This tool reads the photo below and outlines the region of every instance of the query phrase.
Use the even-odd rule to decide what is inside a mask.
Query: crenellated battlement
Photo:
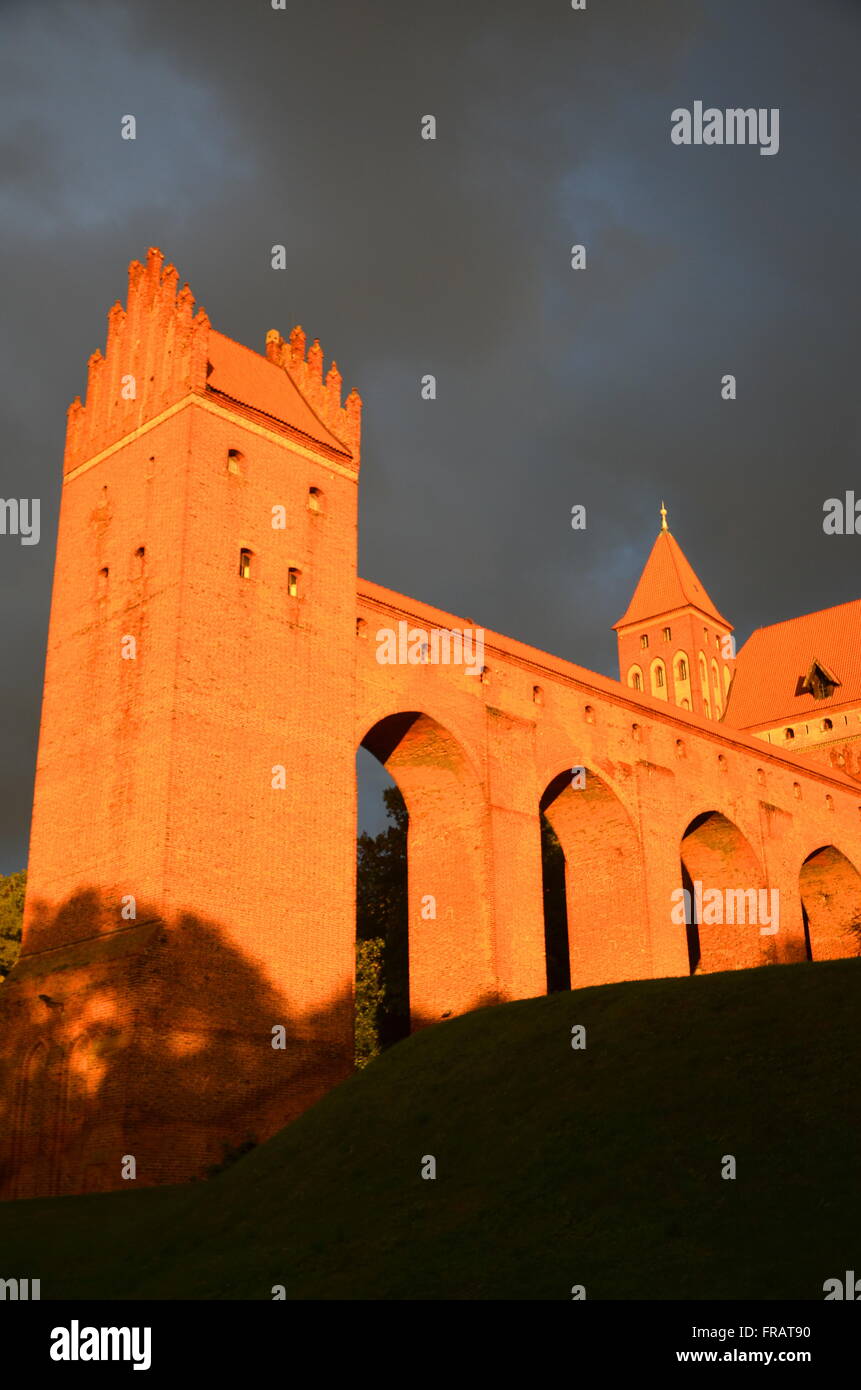
[[[89,359],[85,401],[78,396],[69,407],[64,467],[66,473],[142,425],[187,394],[205,392],[210,321],[204,307],[194,313],[195,299],[187,283],[177,292],[179,273],[173,265],[164,266],[162,251],[150,247],[145,265],[136,259],[129,264],[127,307],[116,301],[109,312],[106,351],[96,350]]]
[[[223,344],[222,335],[211,335],[211,323],[204,307],[194,312],[195,299],[187,283],[179,287],[179,273],[172,264],[165,265],[162,251],[153,247],[148,250],[145,264],[135,259],[129,264],[126,308],[118,300],[109,311],[105,352],[98,349],[89,358],[85,400],[77,396],[68,409],[64,471],[65,475],[191,394],[207,394],[216,338]],[[358,464],[361,428],[361,398],[354,388],[342,404],[342,376],[334,360],[323,378],[324,354],[317,338],[307,349],[304,331],[297,326],[286,341],[276,329],[266,336],[265,361],[281,368],[334,440],[327,440],[333,446],[341,440]],[[267,411],[267,405],[243,395],[243,403]],[[257,382],[263,396],[270,398],[264,382]],[[283,417],[290,424],[289,400]]]
[[[342,405],[341,394],[343,379],[334,359],[323,379],[324,355],[319,339],[314,339],[306,354],[306,336],[303,329],[297,324],[286,341],[276,328],[266,334],[266,358],[286,371],[303,396],[333,433],[347,444],[355,458],[359,455],[362,401],[359,393],[353,388]]]

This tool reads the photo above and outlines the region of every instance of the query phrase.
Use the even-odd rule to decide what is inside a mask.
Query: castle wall
[[[806,959],[798,875],[806,858],[822,845],[836,845],[853,865],[861,864],[861,796],[852,779],[785,756],[710,721],[638,695],[635,700],[623,686],[495,633],[485,633],[483,678],[443,663],[389,664],[377,659],[384,646],[377,636],[405,622],[408,632],[464,627],[458,618],[364,581],[359,587],[357,653],[357,743],[377,724],[407,713],[421,715],[451,741],[451,748],[483,789],[487,827],[476,850],[487,863],[495,982],[476,971],[471,1006],[488,997],[517,998],[543,992],[545,970],[538,809],[549,788],[554,796],[545,809],[565,852],[572,987],[689,972],[685,929],[672,920],[673,894],[681,885],[682,849],[706,890],[762,889],[779,892],[780,926],[774,935],[736,923],[701,928],[702,969],[724,969]],[[410,874],[410,940],[427,930],[420,916],[421,896],[444,882],[443,899],[462,923],[460,943],[449,948],[452,959],[465,947],[472,918],[468,895],[479,891],[464,878],[464,859],[446,852],[443,827],[429,824],[422,852],[431,867],[426,877]],[[439,953],[437,1017],[458,1009],[445,987],[448,954]],[[400,784],[397,753],[374,750]],[[711,832],[687,831],[699,818],[712,817]],[[586,768],[585,785],[573,789],[573,769]],[[437,795],[431,778],[425,796]]]
[[[355,943],[356,748],[369,747],[399,783],[408,807],[408,897],[411,1017],[416,1028],[501,1000],[535,997],[548,988],[539,818],[543,810],[564,849],[571,987],[858,953],[861,937],[861,787],[838,769],[815,764],[490,631],[473,675],[462,665],[379,661],[381,629],[463,630],[461,620],[356,577],[359,397],[340,405],[340,376],[333,364],[324,382],[320,346],[270,333],[265,360],[220,338],[154,253],[131,273],[128,311],[112,310],[106,355],[92,358],[87,403],[71,408],[40,733],[22,956],[0,990],[0,1196],[15,1197],[119,1188],[130,1157],[143,1185],[201,1177],[236,1147],[266,1139],[352,1070]],[[747,923],[680,922],[673,909],[685,875],[707,892],[778,893],[778,932]],[[132,401],[120,397],[127,367],[141,385]]]

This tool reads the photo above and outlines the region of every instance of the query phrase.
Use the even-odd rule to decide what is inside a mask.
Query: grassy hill
[[[42,1297],[270,1299],[273,1284],[285,1284],[288,1298],[567,1299],[573,1284],[584,1284],[588,1299],[744,1298],[821,1300],[823,1280],[861,1266],[861,1187],[859,1183],[861,960],[604,986],[483,1010],[424,1031],[400,1044],[337,1089],[298,1121],[208,1183],[0,1205],[1,1273],[42,1278]],[[421,1159],[431,1153],[438,1160],[436,1181],[421,1180]],[[587,1050],[571,1050],[573,1024],[587,1027]],[[721,1179],[722,1156],[737,1160],[737,1180]]]

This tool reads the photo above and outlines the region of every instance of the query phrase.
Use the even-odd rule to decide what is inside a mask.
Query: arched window
[[[666,669],[663,660],[659,658],[655,658],[652,663],[650,669],[650,674],[651,694],[665,700],[668,698],[666,684]]]
[[[251,575],[251,571],[252,553],[250,549],[244,548],[240,550],[239,575],[244,579],[250,579]]]
[[[686,681],[688,678],[688,670],[686,661],[683,657],[678,660],[676,671],[677,679],[680,681]]]
[[[709,688],[708,669],[707,662],[704,654],[701,650],[698,654],[698,659],[701,693],[706,716],[711,719],[711,704]]]
[[[288,595],[291,597],[298,597],[299,593],[300,572],[298,568],[291,567],[288,571]]]
[[[639,691],[643,690],[643,677],[641,667],[634,665],[629,668],[627,676],[627,683],[629,687]]]
[[[235,475],[241,473],[241,464],[243,456],[239,450],[235,449],[228,449],[228,455],[227,468],[229,472]]]
[[[638,691],[642,689],[642,678],[640,672],[635,672],[633,678],[633,687]]]
[[[822,731],[829,731],[833,729],[833,724],[831,718],[825,718],[822,720],[821,727]]]
[[[784,730],[784,737],[787,742],[793,740],[795,736],[794,728],[789,727]]]
[[[717,661],[713,657],[711,663],[713,698],[716,719],[720,719],[722,712],[722,695],[720,674]]]
[[[318,514],[322,512],[323,495],[320,489],[316,487],[310,487],[308,494],[308,507],[311,512]]]

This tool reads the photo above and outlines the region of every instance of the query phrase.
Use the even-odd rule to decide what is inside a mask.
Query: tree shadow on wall
[[[349,987],[322,1008],[303,1010],[234,945],[217,922],[188,912],[167,921],[139,901],[136,921],[120,929],[104,930],[117,914],[97,891],[84,888],[53,912],[36,909],[24,953],[0,989],[0,1197],[44,1196],[124,1187],[123,1171],[134,1158],[136,1185],[186,1181],[204,1176],[283,1127],[353,1070],[352,992]],[[40,941],[66,943],[39,953]]]

